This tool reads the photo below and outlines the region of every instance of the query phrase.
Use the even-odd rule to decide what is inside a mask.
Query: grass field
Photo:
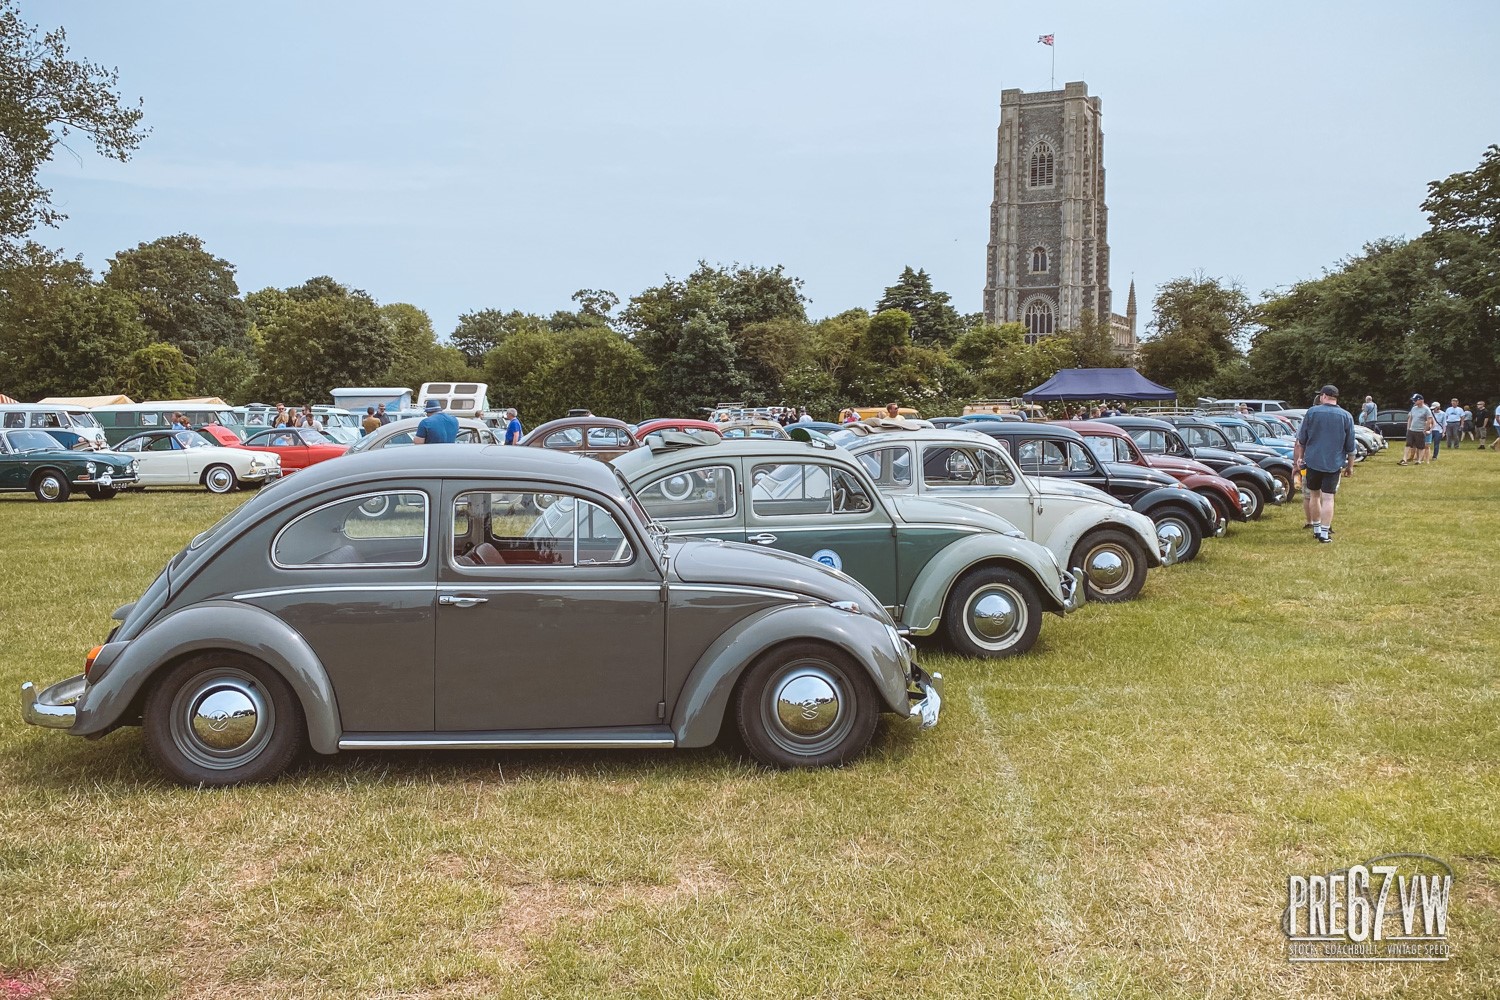
[[[948,679],[946,710],[935,731],[883,724],[873,753],[843,771],[767,772],[722,751],[352,754],[316,761],[274,785],[205,793],[169,785],[148,763],[137,729],[92,742],[23,726],[14,707],[0,712],[0,996],[553,997],[1500,997],[1500,516],[1500,455],[1464,449],[1424,468],[1397,468],[1391,452],[1360,467],[1340,497],[1335,544],[1317,546],[1289,506],[1207,545],[1199,561],[1152,574],[1140,601],[1047,619],[1036,651],[1019,660],[991,664],[920,650]],[[174,551],[240,499],[184,490],[49,507],[19,494],[0,497],[0,688],[70,676],[108,629],[111,609],[136,597]],[[1289,965],[1279,923],[1289,875],[1327,872],[1398,850],[1435,854],[1455,868],[1447,964]]]

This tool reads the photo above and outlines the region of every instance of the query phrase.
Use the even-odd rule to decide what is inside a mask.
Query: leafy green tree
[[[906,312],[912,319],[910,335],[918,343],[939,346],[951,345],[964,332],[964,321],[950,303],[949,293],[934,290],[929,275],[923,270],[914,270],[906,266],[896,284],[886,288],[876,308],[877,313],[895,309]]]
[[[177,346],[190,361],[199,358],[215,347],[224,346],[243,352],[248,349],[249,311],[239,295],[232,264],[205,251],[201,238],[185,233],[164,237],[115,254],[103,278],[104,284],[130,295],[140,310],[142,321],[162,341]]]
[[[1139,348],[1140,369],[1146,377],[1177,391],[1180,396],[1193,394],[1213,377],[1219,366],[1241,355],[1257,313],[1239,284],[1199,275],[1172,280],[1159,289],[1150,326],[1152,337]]]
[[[579,304],[579,313],[592,317],[605,325],[612,325],[611,311],[619,305],[619,297],[611,291],[594,289],[580,289],[571,296],[571,300]]]
[[[37,183],[38,170],[51,159],[56,147],[75,131],[87,136],[100,154],[124,162],[146,136],[141,108],[123,105],[116,91],[118,72],[96,64],[69,58],[64,29],[58,28],[38,36],[37,29],[21,20],[13,0],[0,0],[0,263],[16,263],[23,238],[38,226],[54,226],[65,216],[51,205],[50,191]]]
[[[192,395],[199,396],[216,396],[232,403],[239,404],[251,401],[258,370],[254,359],[250,353],[239,351],[229,347],[219,346],[200,356],[194,367],[196,371],[196,388]]]
[[[122,391],[138,400],[167,400],[188,398],[192,393],[197,383],[196,371],[180,349],[173,345],[158,341],[134,351],[120,367],[120,380]]]
[[[257,330],[262,338],[257,358],[261,374],[257,386],[260,395],[304,402],[325,400],[333,387],[376,384],[388,371],[394,356],[390,327],[373,300],[363,291],[351,289],[325,276],[287,290],[284,301],[268,295],[264,300],[275,303],[275,309],[266,311],[264,325],[257,319]]]
[[[426,312],[409,303],[393,303],[379,307],[390,333],[393,356],[390,366],[381,380],[381,385],[417,387],[426,382],[473,380],[473,372],[462,352],[450,346],[438,344],[430,318]]]
[[[912,316],[901,309],[885,309],[870,319],[863,339],[861,352],[866,361],[881,364],[899,364],[911,343]]]
[[[151,342],[153,336],[142,324],[132,300],[118,291],[92,284],[88,271],[80,264],[28,242],[0,271],[0,371],[1,389],[22,400],[52,395],[84,395],[119,391],[119,362]]]
[[[1008,323],[998,326],[981,324],[968,330],[955,342],[949,353],[954,359],[977,373],[997,363],[1003,355],[1023,345],[1025,341],[1025,327],[1019,323]]]
[[[1114,350],[1114,340],[1108,317],[1098,317],[1090,310],[1084,310],[1078,329],[1060,331],[1060,335],[1070,340],[1074,355],[1074,368],[1106,368],[1120,367],[1123,363],[1121,358]]]
[[[538,317],[514,310],[507,312],[496,309],[485,309],[462,314],[455,329],[449,338],[452,345],[463,353],[468,364],[473,368],[483,365],[488,354],[503,343],[508,336],[523,330],[540,330],[545,328],[545,323]]]
[[[553,362],[559,351],[558,335],[541,328],[526,328],[515,331],[486,355],[484,369],[492,399],[517,408],[529,426],[547,419],[540,414],[551,413],[553,405],[552,386],[547,384],[555,367]]]
[[[738,369],[735,348],[725,321],[697,312],[687,320],[677,341],[676,347],[658,378],[658,392],[655,400],[664,412],[693,415],[720,402],[743,398],[748,384]]]

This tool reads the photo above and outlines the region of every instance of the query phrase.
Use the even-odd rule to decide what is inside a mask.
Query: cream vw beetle
[[[855,455],[884,493],[961,501],[1000,515],[1050,550],[1065,567],[1082,569],[1088,598],[1103,602],[1128,601],[1141,591],[1149,567],[1168,564],[1152,520],[1092,486],[1020,474],[1010,455],[991,438],[965,430],[913,430],[880,424],[856,424],[832,436]]]

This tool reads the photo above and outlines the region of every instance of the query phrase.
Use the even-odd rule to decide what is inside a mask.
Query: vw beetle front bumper
[[[942,704],[943,678],[941,673],[935,672],[929,674],[913,662],[911,666],[911,685],[908,691],[908,696],[910,703],[909,718],[919,720],[921,729],[932,728],[937,724]]]

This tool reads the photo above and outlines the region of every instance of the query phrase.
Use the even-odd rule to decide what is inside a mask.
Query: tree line
[[[534,423],[579,406],[628,418],[695,412],[726,400],[801,405],[824,417],[846,406],[899,401],[930,414],[955,411],[969,399],[1015,397],[1065,367],[1117,366],[1106,317],[1084,316],[1080,327],[1029,343],[1020,324],[988,325],[980,315],[960,315],[923,269],[906,268],[873,304],[819,319],[808,318],[801,280],[778,266],[706,263],[623,300],[608,289],[580,289],[567,306],[545,316],[497,306],[466,312],[443,338],[420,306],[380,302],[332,276],[241,295],[233,265],[184,232],[116,252],[101,276],[32,237],[62,219],[36,175],[69,133],[81,133],[104,155],[125,161],[147,136],[142,107],[120,100],[115,71],[70,56],[62,28],[42,34],[19,19],[13,0],[0,0],[0,256],[0,390],[19,398],[123,392],[142,399],[216,395],[231,401],[319,402],[338,385],[416,386],[425,381],[487,380],[494,401],[516,406]],[[1495,387],[1500,361],[1500,146],[1490,146],[1476,168],[1427,185],[1428,230],[1414,239],[1377,239],[1318,278],[1251,299],[1237,282],[1197,273],[1159,287],[1135,364],[1187,400],[1197,395],[1278,397],[1303,402],[1325,380],[1393,402],[1414,390],[1475,399]]]

